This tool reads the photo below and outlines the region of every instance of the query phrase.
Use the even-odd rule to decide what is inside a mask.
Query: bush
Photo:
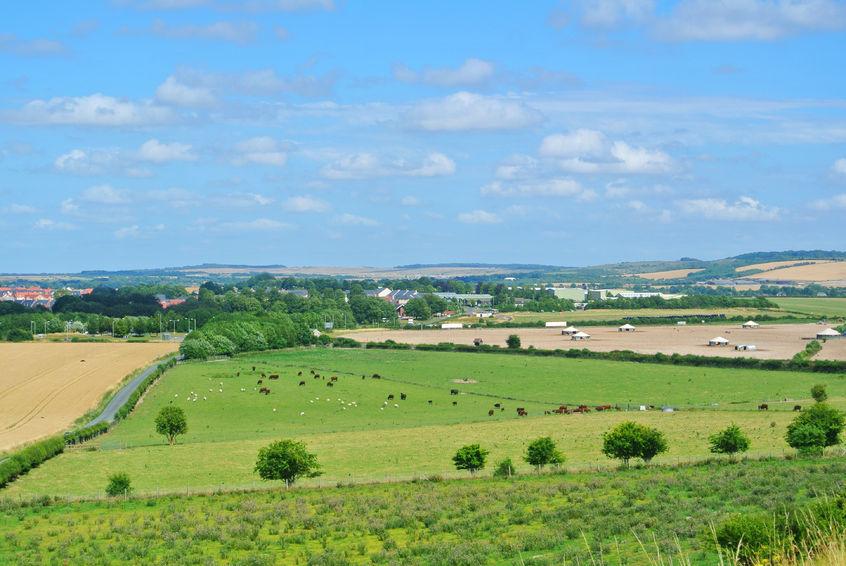
[[[493,476],[499,478],[510,478],[517,475],[516,469],[511,459],[509,458],[505,458],[499,462],[493,472]]]
[[[106,494],[111,497],[122,496],[128,496],[132,490],[130,477],[125,473],[121,472],[110,475],[106,489]]]
[[[202,337],[189,337],[184,340],[180,346],[179,350],[181,355],[188,359],[205,359],[213,356],[215,352],[214,348],[209,341]]]
[[[624,466],[628,467],[631,458],[639,458],[648,463],[655,456],[668,450],[668,446],[664,434],[654,428],[629,421],[621,423],[605,433],[603,437],[603,452],[607,457],[621,460]]]
[[[814,400],[819,403],[826,401],[828,397],[825,384],[816,384],[811,389],[811,395]]]
[[[789,445],[797,450],[803,455],[818,455],[822,453],[825,446],[826,439],[825,432],[817,425],[810,423],[796,423],[795,421],[788,426],[786,438]]]
[[[716,542],[732,556],[736,555],[740,564],[757,564],[764,560],[769,560],[765,563],[778,563],[773,560],[782,548],[781,540],[773,518],[766,515],[734,515],[724,521],[715,528]]]
[[[54,436],[34,443],[8,455],[0,465],[0,489],[18,477],[26,473],[31,469],[36,467],[45,461],[63,452],[65,445],[63,436]]]
[[[109,428],[109,424],[105,422],[102,422],[97,424],[73,431],[66,432],[64,435],[65,443],[68,445],[80,444],[95,437],[105,433]]]
[[[7,340],[14,342],[19,342],[28,341],[33,339],[32,333],[28,330],[19,327],[15,327],[10,330],[7,335]]]
[[[809,407],[798,415],[788,427],[788,435],[789,437],[791,427],[797,427],[803,425],[811,425],[816,427],[823,432],[825,437],[823,446],[832,446],[840,443],[840,434],[843,430],[846,423],[846,419],[843,412],[825,403],[820,402]]]
[[[478,443],[461,447],[452,458],[456,469],[461,470],[469,470],[472,476],[479,470],[484,468],[489,451],[482,449]]]
[[[521,348],[521,340],[519,336],[514,334],[508,336],[506,343],[508,348],[514,350]]]
[[[321,474],[320,467],[314,454],[308,452],[304,443],[291,440],[280,440],[260,449],[254,471],[255,470],[263,480],[283,480],[288,487],[301,477],[315,477]]]
[[[725,429],[709,437],[710,451],[716,454],[728,454],[731,458],[737,453],[741,453],[747,451],[750,446],[750,441],[747,435],[736,425],[732,424]]]
[[[564,456],[558,451],[555,443],[551,437],[540,437],[531,443],[528,447],[524,458],[526,462],[533,466],[539,471],[546,465],[552,465],[557,466],[563,463],[565,460]]]

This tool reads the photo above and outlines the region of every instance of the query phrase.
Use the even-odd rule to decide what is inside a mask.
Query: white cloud
[[[504,162],[497,166],[495,173],[496,178],[506,180],[511,180],[535,176],[539,168],[540,162],[536,159],[530,156],[517,154],[509,157]]]
[[[335,218],[335,223],[353,226],[375,226],[379,224],[376,220],[369,218],[348,213],[343,213]]]
[[[543,139],[539,150],[540,156],[551,157],[571,157],[600,156],[606,149],[606,138],[600,131],[585,129],[579,129],[565,134],[555,134],[547,136]]]
[[[846,176],[846,158],[840,158],[835,161],[832,167],[833,172],[837,174]]]
[[[65,231],[72,230],[76,228],[73,224],[68,223],[45,218],[41,218],[35,222],[33,226],[35,229],[53,231]]]
[[[93,203],[113,205],[120,204],[125,204],[131,201],[129,191],[122,189],[116,189],[109,185],[99,185],[87,188],[83,191],[81,196],[82,200]]]
[[[156,89],[156,99],[163,103],[186,107],[205,107],[214,105],[216,101],[214,94],[207,88],[200,86],[190,86],[181,82],[174,76],[170,76]]]
[[[36,208],[32,206],[12,203],[8,205],[1,208],[0,209],[3,213],[12,214],[31,214],[37,212]]]
[[[682,212],[691,215],[714,220],[739,221],[771,221],[778,220],[780,213],[778,208],[764,206],[758,201],[750,197],[743,196],[731,204],[723,199],[708,198],[702,199],[683,200],[678,203]]]
[[[655,7],[655,0],[580,0],[579,4],[581,9],[581,21],[585,26],[603,28],[614,27],[630,21],[635,22],[643,21],[651,16]]]
[[[447,87],[472,86],[483,84],[493,77],[496,68],[491,62],[475,58],[468,58],[457,68],[438,68],[426,69],[416,72],[403,65],[399,65],[394,68],[394,75],[399,81],[414,83],[422,83]]]
[[[846,29],[846,5],[836,0],[734,0],[730,2],[707,0],[681,0],[667,18],[663,18],[655,24],[655,33],[659,38],[682,41],[716,41],[773,40],[806,32]]]
[[[837,209],[842,209],[846,210],[846,193],[843,193],[834,195],[826,199],[819,199],[812,202],[811,207],[817,210],[826,211]]]
[[[234,159],[234,163],[238,165],[243,165],[251,163],[263,165],[284,166],[287,161],[287,155],[273,138],[264,136],[247,139],[236,144],[236,150],[238,154]]]
[[[454,162],[444,154],[435,152],[429,154],[420,161],[412,162],[398,158],[392,159],[384,158],[372,153],[360,152],[343,156],[323,168],[322,175],[330,179],[361,179],[394,176],[426,177],[447,176],[454,174],[456,167]]]
[[[181,39],[197,39],[216,40],[242,44],[250,43],[255,40],[259,27],[253,22],[240,22],[220,21],[205,25],[194,25],[172,26],[160,20],[156,20],[150,28],[151,34],[162,37]]]
[[[321,74],[307,74],[302,70],[290,75],[280,75],[273,69],[248,70],[236,73],[212,73],[183,68],[174,77],[174,84],[198,91],[187,94],[203,98],[207,96],[215,97],[222,92],[229,92],[252,96],[266,96],[285,93],[291,93],[305,97],[319,97],[331,95],[338,76],[338,71],[331,71]],[[176,91],[175,95],[182,94]]]
[[[43,38],[33,39],[22,39],[13,34],[5,33],[0,33],[0,52],[32,57],[60,55],[65,53],[67,49],[64,44],[58,41]]]
[[[59,156],[54,162],[54,167],[58,172],[82,175],[96,175],[101,174],[114,166],[118,158],[117,152],[112,150],[85,150],[76,148]]]
[[[171,161],[190,161],[197,158],[192,152],[192,145],[174,142],[172,143],[163,143],[156,139],[150,139],[141,146],[138,152],[138,160],[160,163]]]
[[[612,157],[618,160],[617,168],[620,172],[631,173],[659,173],[666,172],[672,169],[674,163],[668,154],[658,150],[650,150],[640,147],[634,147],[622,141],[616,141],[612,146],[610,152]]]
[[[580,183],[572,179],[565,178],[528,181],[511,184],[495,181],[481,188],[481,194],[485,196],[513,197],[518,196],[553,197],[573,197],[582,200],[593,200],[596,196],[595,192],[589,189],[585,189]]]
[[[324,201],[307,196],[292,196],[282,205],[286,210],[299,213],[324,212],[329,209],[329,205]]]
[[[12,116],[15,121],[32,124],[102,126],[156,125],[173,121],[175,116],[169,109],[146,103],[137,103],[119,99],[97,93],[92,95],[77,97],[58,97],[47,100],[32,100]]]
[[[227,207],[233,207],[244,208],[256,206],[267,206],[273,202],[272,198],[256,193],[235,193],[216,197],[213,200],[216,204]]]
[[[433,131],[494,130],[503,130],[524,128],[541,122],[542,115],[536,110],[519,101],[505,98],[489,97],[467,92],[459,92],[444,98],[421,102],[412,109],[409,115],[410,123],[421,129]]]
[[[470,224],[494,224],[502,222],[502,219],[495,213],[479,209],[472,211],[458,214],[457,218],[459,222]]]

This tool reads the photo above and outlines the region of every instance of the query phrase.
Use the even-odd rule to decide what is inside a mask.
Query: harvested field
[[[827,340],[824,342],[822,351],[815,356],[816,359],[835,360],[846,360],[846,338],[839,338],[841,339]]]
[[[19,344],[1,343],[0,357],[3,361],[3,371],[0,375],[0,450],[5,450],[64,430],[78,418],[97,404],[106,392],[116,386],[130,373],[147,365],[156,358],[176,350],[177,343],[23,343]]]
[[[846,285],[846,261],[831,261],[805,265],[787,267],[748,276],[750,279],[807,282],[814,282],[836,286]]]
[[[675,279],[687,277],[689,274],[703,271],[703,269],[678,269],[676,270],[672,270],[656,272],[631,274],[629,276],[637,277],[645,279],[654,280]]]
[[[762,325],[756,329],[742,329],[738,323],[733,324],[672,326],[643,326],[632,332],[618,332],[617,327],[585,327],[584,331],[591,335],[591,340],[575,341],[561,334],[560,329],[550,328],[507,328],[406,331],[379,330],[350,333],[343,335],[362,342],[392,340],[414,344],[447,342],[473,344],[474,338],[482,338],[485,344],[505,346],[506,339],[511,333],[520,336],[524,348],[530,346],[543,349],[557,349],[584,348],[596,351],[630,350],[641,353],[687,354],[770,359],[788,359],[804,348],[809,338],[813,338],[820,327],[814,324],[784,324]],[[731,342],[727,347],[707,347],[708,340],[717,336],[723,336]],[[846,346],[841,350],[833,346],[830,358],[846,360]],[[733,347],[737,344],[752,344],[758,347],[757,351],[736,351]]]
[[[802,264],[812,264],[825,263],[829,260],[787,260],[785,261],[778,261],[761,263],[743,266],[735,269],[736,272],[743,272],[755,270],[762,270],[766,271],[794,266]]]

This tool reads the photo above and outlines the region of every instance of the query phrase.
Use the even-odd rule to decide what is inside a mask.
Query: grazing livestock
[[[266,374],[263,372],[261,372],[261,377],[264,378],[266,377]]]
[[[793,411],[797,411],[797,412],[802,410],[802,409],[801,405],[794,405],[793,410]]]
[[[263,380],[261,379],[260,378],[257,382],[257,385],[261,385],[263,384]]]
[[[499,408],[501,407],[501,403],[495,403],[494,406],[495,408]]]
[[[450,395],[458,395],[459,393],[458,389],[451,389],[450,391]]]
[[[330,379],[331,382],[336,382],[338,381],[338,377],[336,376],[332,376]]]
[[[488,412],[488,416],[493,416],[494,414],[494,410],[492,409],[491,408]]]
[[[238,372],[236,372],[236,377],[240,377],[240,371]]]
[[[380,374],[376,373],[374,373],[373,375],[372,373],[372,378],[375,379],[379,379],[381,378]]]
[[[768,404],[764,403],[763,403],[758,406],[758,410],[768,410]]]
[[[401,392],[400,397],[401,400],[405,400],[407,399],[407,395],[406,394]]]
[[[255,372],[256,370],[256,366],[252,366],[252,371]]]
[[[298,385],[301,386],[305,386],[306,384],[306,382],[304,381],[300,381]]]
[[[518,415],[519,416],[524,417],[528,415],[527,411],[524,410],[526,409],[520,408],[517,413]]]
[[[300,376],[302,376],[302,371],[299,371],[297,375]]]
[[[269,374],[269,379],[272,380],[277,380],[279,379],[279,375],[277,374],[271,374],[270,376]]]
[[[331,382],[326,382],[326,386],[329,387],[333,387],[334,385],[334,383],[330,381]]]
[[[455,406],[459,403],[456,401],[452,401],[452,405]]]
[[[609,405],[599,405],[601,406],[596,406],[595,409],[597,411],[602,411],[611,410],[613,406]]]
[[[473,342],[476,347],[477,345],[477,347],[483,344],[483,340],[480,338],[475,338]]]
[[[394,394],[389,394],[387,397],[388,400],[393,400],[394,398]]]
[[[259,391],[260,394],[268,395],[270,393],[270,389],[265,387],[262,387]]]
[[[428,404],[431,405],[433,404],[433,401],[432,400],[428,400]]]

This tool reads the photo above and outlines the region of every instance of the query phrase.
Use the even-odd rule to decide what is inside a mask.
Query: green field
[[[779,305],[782,309],[793,312],[801,313],[823,317],[842,318],[846,318],[846,298],[803,298],[792,297],[788,298],[775,298],[771,300]]]
[[[846,376],[785,372],[683,367],[589,360],[411,351],[316,349],[297,349],[239,357],[225,361],[181,364],[169,372],[147,395],[131,417],[105,435],[43,464],[0,493],[25,497],[48,494],[93,495],[101,493],[110,472],[127,471],[140,492],[165,492],[222,487],[248,487],[258,484],[252,469],[258,449],[276,438],[301,438],[317,454],[326,474],[311,484],[408,479],[432,474],[453,475],[450,457],[463,443],[480,442],[490,449],[492,461],[507,456],[518,462],[529,440],[549,434],[559,442],[572,469],[611,465],[600,453],[601,433],[622,420],[633,419],[656,426],[667,434],[672,450],[656,461],[668,463],[708,457],[706,436],[734,421],[753,436],[753,455],[781,455],[787,449],[782,438],[794,404],[808,404],[808,392],[813,383],[827,383],[832,403],[846,406]],[[172,403],[185,408],[190,428],[176,446],[168,446],[154,431],[153,418],[161,407]],[[633,411],[544,416],[543,412],[562,404],[618,404]],[[269,397],[256,393],[260,372],[281,374],[279,381],[264,381],[273,390]],[[675,406],[675,413],[635,410],[640,405]],[[530,417],[517,418],[516,407],[526,407]],[[769,412],[755,411],[758,402],[769,402]],[[339,377],[333,388],[325,386],[330,376]],[[506,410],[487,414],[499,402]],[[311,369],[327,379],[313,379]]]
[[[738,308],[715,308],[688,309],[600,309],[569,311],[556,313],[514,312],[500,313],[500,320],[504,321],[507,316],[515,322],[554,321],[612,321],[621,320],[627,317],[655,317],[678,316],[691,316],[707,314],[723,314],[727,317],[733,317],[737,316],[753,318],[760,316],[794,318],[795,314],[776,309]]]
[[[0,509],[0,563],[9,564],[208,564],[221,562],[246,565],[303,564],[328,565],[355,564],[505,565],[612,564],[720,564],[710,527],[733,512],[780,511],[786,507],[804,504],[818,496],[842,492],[846,475],[846,458],[808,460],[713,463],[705,465],[519,477],[511,480],[432,481],[318,489],[277,490],[239,494],[43,504],[21,506],[6,502]]]

